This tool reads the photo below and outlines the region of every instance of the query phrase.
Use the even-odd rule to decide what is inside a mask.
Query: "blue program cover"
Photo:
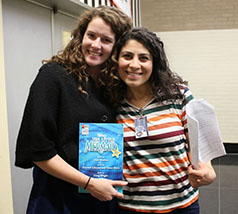
[[[123,124],[113,123],[80,123],[79,126],[79,171],[85,174],[94,178],[102,178],[114,180],[123,180]],[[84,192],[88,192],[79,186],[79,192],[83,193]],[[122,187],[115,187],[118,191],[122,193]]]

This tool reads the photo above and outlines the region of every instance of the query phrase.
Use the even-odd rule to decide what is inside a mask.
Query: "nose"
[[[99,36],[98,38],[97,38],[92,42],[91,46],[96,49],[100,49],[101,47],[101,41]]]
[[[140,67],[140,63],[138,57],[133,57],[133,58],[130,63],[129,66],[131,68],[135,69],[139,69]]]

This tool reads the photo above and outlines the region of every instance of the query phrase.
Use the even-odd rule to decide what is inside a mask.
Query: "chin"
[[[87,66],[93,67],[100,66],[103,64],[100,62],[91,61],[87,61],[85,62],[89,65]]]
[[[126,84],[127,86],[131,88],[135,88],[140,87],[138,85],[134,84]]]

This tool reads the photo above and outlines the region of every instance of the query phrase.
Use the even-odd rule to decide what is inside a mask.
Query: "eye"
[[[96,37],[94,33],[90,32],[87,32],[87,36],[91,39],[94,39]]]
[[[151,59],[151,57],[146,55],[142,55],[138,58],[143,62],[150,61]]]
[[[127,60],[132,59],[133,55],[132,57],[132,54],[128,53],[124,53],[119,57],[121,57]]]
[[[106,44],[113,43],[112,39],[105,37],[106,38],[102,38],[102,42]]]

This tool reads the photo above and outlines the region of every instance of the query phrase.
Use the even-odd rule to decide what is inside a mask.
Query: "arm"
[[[203,163],[199,161],[199,167],[198,169],[194,169],[194,168],[192,165],[192,163],[188,168],[188,175],[190,183],[192,186],[192,187],[196,188],[204,185],[208,185],[212,183],[215,179],[216,178],[216,174],[212,165],[210,161],[206,163]],[[191,155],[190,150],[188,133],[185,133],[188,144],[189,149],[188,156],[191,164]]]
[[[40,161],[34,162],[36,165],[49,174],[70,183],[84,188],[89,178],[88,176],[80,172],[76,169],[71,166],[66,162],[58,155],[55,155],[55,156],[48,160],[44,161]],[[122,186],[127,185],[127,182],[121,181],[116,181],[104,179],[101,179],[91,178],[90,182],[88,183],[87,190],[91,195],[95,197],[101,201],[106,201],[111,200],[114,196],[118,198],[123,198],[123,194],[119,193],[116,189],[113,188],[113,186]]]
[[[216,174],[214,170],[210,161],[207,163],[205,163],[199,162],[199,167],[198,169],[194,169],[193,165],[192,167],[192,162],[190,150],[190,145],[188,133],[186,130],[185,135],[187,140],[188,146],[188,157],[190,161],[190,166],[188,166],[188,171],[187,169],[188,175],[188,177],[191,185],[195,188],[205,185],[211,184],[215,179],[216,178]],[[184,128],[187,129],[186,112],[186,106],[193,97],[191,91],[187,88],[184,93],[185,99],[185,103],[182,115],[182,121],[184,125]]]
[[[69,114],[75,114],[71,112],[71,108],[65,110],[64,114],[59,117],[59,99],[64,99],[61,94],[63,89],[68,90],[73,90],[70,88],[65,89],[67,83],[66,78],[67,76],[64,68],[54,63],[53,64],[47,63],[42,66],[35,80],[32,85],[26,107],[25,106],[26,111],[24,115],[18,142],[17,155],[17,165],[23,167],[28,168],[32,167],[32,160],[46,160],[44,161],[35,161],[33,163],[49,174],[72,184],[84,188],[87,182],[89,177],[83,174],[63,160],[57,153],[56,147],[58,147],[57,142],[59,135],[59,125],[58,121],[64,118],[68,118]],[[114,196],[119,197],[123,197],[123,195],[117,192],[113,187],[113,185],[117,185],[121,186],[126,185],[126,182],[97,179],[91,179],[88,185],[87,189],[92,195],[100,200],[111,200]],[[73,123],[72,119],[67,123],[72,125]],[[79,131],[78,130],[75,124],[75,131]],[[73,133],[68,133],[66,135],[70,135]],[[74,88],[73,85],[68,87]]]

